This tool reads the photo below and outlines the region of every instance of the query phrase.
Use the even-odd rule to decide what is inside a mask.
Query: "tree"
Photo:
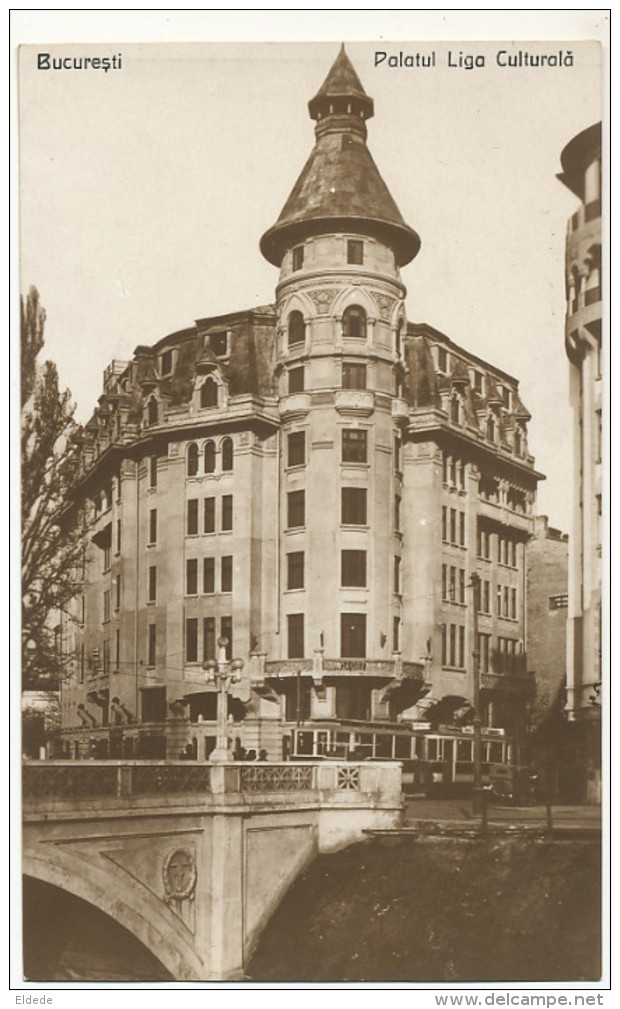
[[[23,682],[24,687],[40,686],[56,679],[63,666],[56,629],[61,623],[72,620],[71,605],[82,588],[86,529],[84,517],[71,503],[71,493],[79,474],[81,447],[81,429],[74,419],[74,407],[68,390],[60,391],[56,366],[48,360],[42,367],[37,367],[37,357],[44,344],[45,313],[40,304],[37,290],[31,287],[27,297],[21,300],[21,380],[22,402],[21,437],[22,461],[22,654]]]

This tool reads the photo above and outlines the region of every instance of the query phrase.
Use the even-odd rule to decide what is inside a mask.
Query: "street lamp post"
[[[473,724],[474,735],[473,742],[474,783],[473,790],[473,813],[484,817],[485,807],[485,798],[482,787],[482,720],[480,702],[480,657],[478,623],[478,614],[480,602],[480,577],[475,571],[471,576],[471,584],[473,592],[473,647],[472,651],[473,665],[473,707],[474,711]]]
[[[240,659],[236,659],[231,662],[226,658],[226,649],[228,645],[228,638],[220,637],[217,642],[218,653],[217,661],[212,659],[203,664],[206,683],[214,683],[217,689],[217,725],[216,746],[210,755],[210,761],[214,763],[227,763],[230,759],[228,744],[228,696],[231,685],[241,679],[241,672],[245,663]]]

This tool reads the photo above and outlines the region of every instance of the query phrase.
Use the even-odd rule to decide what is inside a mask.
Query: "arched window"
[[[231,438],[227,438],[223,440],[221,447],[222,459],[222,471],[233,471],[233,442]]]
[[[514,450],[517,455],[521,457],[523,449],[523,444],[522,433],[520,428],[516,428],[514,434]]]
[[[288,343],[289,347],[295,345],[305,342],[305,324],[303,316],[300,311],[295,310],[290,313],[288,320]]]
[[[204,469],[205,473],[212,473],[215,471],[216,451],[215,443],[211,440],[206,442],[204,449]]]
[[[350,338],[366,338],[367,332],[367,318],[365,310],[360,305],[351,305],[346,308],[343,315],[343,336]]]
[[[451,400],[450,407],[450,418],[453,423],[458,424],[460,423],[460,403],[458,397],[453,396]]]
[[[188,447],[187,454],[187,472],[188,476],[193,476],[197,474],[198,470],[198,448],[195,443],[191,443]]]
[[[156,399],[152,398],[148,400],[147,413],[147,422],[149,426],[157,424],[159,418],[158,403]]]
[[[207,378],[201,388],[200,393],[200,404],[202,408],[218,407],[218,384],[211,378]]]
[[[402,343],[402,337],[404,326],[404,322],[401,318],[398,323],[395,336],[395,352],[399,357],[401,353]]]

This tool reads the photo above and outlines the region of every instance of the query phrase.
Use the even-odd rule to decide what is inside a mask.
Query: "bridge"
[[[293,881],[319,853],[332,852],[363,839],[366,829],[389,829],[401,823],[401,764],[373,762],[236,763],[217,765],[188,762],[48,761],[23,765],[23,874],[61,889],[94,905],[130,932],[152,952],[176,981],[240,980],[261,932]]]

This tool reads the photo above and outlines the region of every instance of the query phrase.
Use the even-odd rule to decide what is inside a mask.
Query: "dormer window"
[[[473,371],[473,382],[474,390],[479,394],[483,394],[483,374],[478,371]]]
[[[162,354],[161,359],[161,374],[163,378],[171,374],[173,369],[173,350],[167,350]]]
[[[362,265],[364,260],[364,243],[360,240],[347,240],[347,264]]]
[[[447,373],[447,353],[444,347],[438,347],[437,366],[439,371],[443,373]]]
[[[211,333],[209,337],[210,347],[214,354],[218,357],[225,357],[228,353],[228,331],[219,331]]]
[[[304,245],[295,247],[292,251],[292,270],[295,271],[302,269],[304,261]]]
[[[346,338],[352,338],[365,339],[367,334],[367,318],[365,310],[360,305],[351,305],[345,309],[343,316],[343,336]]]
[[[487,420],[487,439],[492,442],[495,442],[496,434],[496,428],[495,419],[490,415]]]
[[[158,424],[159,414],[158,403],[156,399],[152,398],[148,400],[147,411],[147,424],[150,426]]]
[[[510,410],[511,398],[511,393],[509,388],[505,386],[501,387],[501,394],[503,403],[506,408]]]
[[[218,384],[211,378],[207,378],[201,387],[200,392],[200,402],[201,408],[212,408],[218,406]]]
[[[460,424],[460,403],[458,397],[454,396],[451,400],[450,405],[450,418],[453,424]]]

